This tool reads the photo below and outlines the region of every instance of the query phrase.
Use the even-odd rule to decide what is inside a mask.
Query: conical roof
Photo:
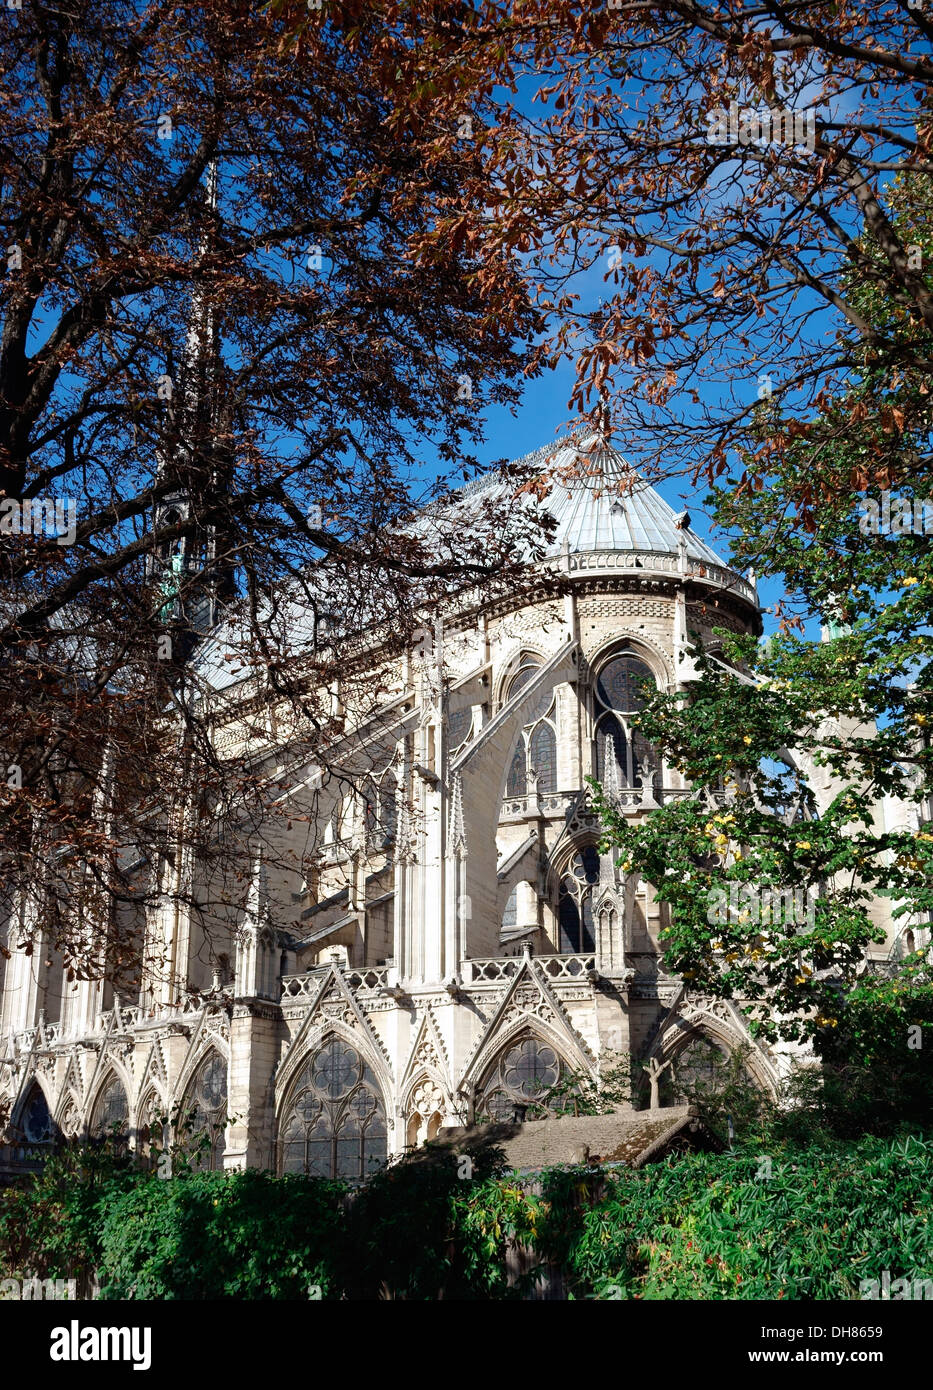
[[[612,443],[597,435],[571,435],[515,461],[521,469],[539,465],[550,484],[550,491],[540,505],[557,523],[555,534],[547,546],[546,555],[603,551],[630,552],[635,551],[677,555],[683,540],[688,558],[728,569],[727,563],[691,529],[685,512],[679,515],[629,464]]]

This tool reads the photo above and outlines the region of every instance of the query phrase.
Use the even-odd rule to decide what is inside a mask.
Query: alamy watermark
[[[0,503],[0,535],[31,535],[37,538],[44,536],[54,538],[60,546],[75,544],[77,528],[77,503],[71,498],[29,499],[4,498]]]
[[[859,502],[860,517],[859,528],[863,535],[892,535],[933,534],[933,500],[901,496],[894,497],[886,490],[880,494],[880,500],[866,498]]]
[[[0,1301],[74,1301],[76,1297],[76,1282],[75,1278],[65,1279],[41,1279],[37,1277],[29,1277],[24,1279],[8,1278],[0,1280]]]
[[[815,896],[811,890],[763,888],[756,884],[732,882],[726,887],[711,888],[707,896],[707,921],[713,925],[725,925],[729,923],[745,923],[764,926],[805,926],[812,931],[815,926]]]
[[[737,101],[731,101],[728,110],[721,107],[714,108],[705,116],[708,122],[707,143],[715,145],[739,145],[745,147],[755,144],[778,144],[792,146],[804,145],[811,152],[815,149],[816,129],[815,111],[811,109],[770,108],[765,110],[741,109]]]
[[[898,1301],[933,1300],[933,1279],[903,1277],[892,1279],[890,1271],[885,1270],[879,1279],[861,1279],[859,1285],[860,1298],[864,1300]]]

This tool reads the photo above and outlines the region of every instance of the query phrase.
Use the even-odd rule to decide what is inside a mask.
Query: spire
[[[202,278],[202,266],[217,236],[219,224],[219,175],[216,160],[208,166],[203,197],[205,216],[192,278],[191,310],[177,382],[165,376],[165,428],[163,442],[157,451],[156,481],[173,483],[173,489],[156,503],[152,525],[155,530],[196,519],[199,511],[223,498],[228,488],[230,457],[225,406],[222,395],[223,376],[219,329],[215,307]],[[184,662],[202,636],[216,624],[218,601],[232,596],[234,585],[231,566],[216,563],[224,550],[216,523],[212,522],[166,542],[147,561],[148,579],[160,587],[165,599],[159,612],[162,620],[181,627],[174,656]]]
[[[451,850],[456,854],[465,854],[467,847],[463,814],[462,789],[461,775],[459,771],[454,773],[452,786],[449,828],[449,837]]]

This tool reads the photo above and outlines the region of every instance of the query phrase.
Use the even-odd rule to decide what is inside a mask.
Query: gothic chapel
[[[738,1009],[694,995],[666,972],[658,941],[664,918],[649,886],[598,851],[599,829],[584,778],[595,774],[627,816],[638,817],[688,790],[631,725],[649,686],[669,691],[691,675],[690,632],[713,644],[713,627],[761,633],[755,583],[731,569],[650,486],[635,477],[609,441],[567,439],[538,451],[542,467],[559,469],[586,452],[588,468],[546,499],[557,527],[538,566],[555,568],[566,580],[561,597],[476,609],[454,604],[427,641],[395,664],[386,701],[355,726],[348,709],[345,744],[373,791],[363,804],[338,777],[306,764],[291,771],[292,831],[275,824],[275,845],[255,840],[244,857],[242,897],[208,932],[167,888],[144,928],[173,964],[169,978],[143,980],[136,998],[117,997],[100,981],[67,986],[46,950],[18,951],[15,921],[3,928],[10,959],[0,960],[0,1108],[9,1111],[5,1162],[28,1166],[57,1133],[75,1137],[123,1124],[130,1145],[146,1149],[155,1117],[188,1112],[211,1139],[202,1161],[215,1167],[256,1166],[354,1179],[444,1129],[485,1118],[520,1118],[537,1095],[572,1073],[593,1077],[623,1054],[696,1068],[749,1040]],[[233,709],[251,700],[253,675],[234,676],[220,658],[231,639],[220,631],[204,644],[199,667]],[[760,1085],[773,1088],[787,1059],[752,1044],[749,1065]],[[482,479],[462,491],[465,515],[496,482]],[[802,767],[820,799],[833,791],[818,769]],[[881,809],[895,823],[912,812],[892,805]],[[200,898],[211,903],[209,870],[203,869]],[[887,952],[898,949],[895,924],[888,925]],[[611,485],[624,475],[633,483],[624,493]]]

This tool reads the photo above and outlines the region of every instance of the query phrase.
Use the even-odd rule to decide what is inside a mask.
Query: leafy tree
[[[219,0],[183,7],[110,0],[27,1],[4,11],[0,87],[6,130],[0,166],[0,814],[3,837],[0,918],[11,918],[9,948],[60,950],[72,975],[105,972],[123,984],[139,973],[138,917],[196,845],[227,870],[216,878],[217,905],[243,895],[234,867],[243,843],[225,844],[217,828],[275,815],[275,768],[253,729],[242,757],[227,757],[216,736],[216,670],[254,680],[258,700],[301,724],[304,753],[323,756],[335,733],[331,682],[353,683],[349,653],[378,619],[399,651],[433,598],[465,583],[508,582],[517,537],[533,534],[507,494],[469,531],[445,523],[448,485],[470,475],[483,405],[514,402],[537,321],[514,258],[491,253],[487,174],[458,123],[398,128],[394,84],[420,41],[420,23],[391,6],[345,5],[310,14],[299,36],[273,8]],[[227,619],[211,663],[191,659],[199,634],[219,615]],[[203,907],[181,873],[171,890],[196,914]],[[460,234],[436,240],[431,234],[456,205]],[[356,702],[380,703],[379,681],[359,680]],[[406,520],[424,502],[434,503],[433,523],[412,528]],[[436,450],[444,477],[423,468],[424,449]]]
[[[927,931],[933,902],[933,832],[930,825],[931,776],[933,556],[916,503],[929,489],[929,411],[923,373],[905,364],[894,390],[868,346],[853,347],[858,367],[846,389],[801,428],[779,419],[772,403],[762,428],[784,430],[783,451],[745,458],[746,475],[727,479],[710,497],[717,518],[732,529],[736,564],[754,559],[765,575],[783,575],[788,588],[778,634],[763,644],[722,633],[725,660],[697,651],[698,678],[677,694],[657,698],[641,717],[642,730],[688,778],[694,792],[631,826],[602,798],[608,836],[627,862],[654,883],[671,916],[663,938],[669,963],[695,988],[741,1001],[764,1037],[812,1038],[837,1070],[833,1084],[842,1095],[846,1065],[864,1082],[866,1067],[876,1076],[869,1090],[886,1126],[900,1098],[905,1117],[929,1114],[928,1065],[916,1040],[928,1017],[933,993],[926,952],[919,952],[887,983],[861,977],[864,951],[885,939],[871,913],[873,899],[890,898],[894,916]],[[916,339],[916,326],[898,300],[880,294],[852,263],[850,297],[872,322],[884,320],[886,332]],[[887,533],[871,519],[885,508],[885,485],[899,475],[905,453],[916,465],[907,507],[909,526]],[[890,196],[900,222],[914,226],[929,202],[929,183],[903,182]],[[904,809],[900,824],[882,830],[875,811],[882,797],[897,798]],[[801,629],[803,616],[823,617],[823,641],[810,641]],[[929,231],[924,274],[932,284]],[[868,232],[862,253],[878,255]],[[809,783],[824,782],[820,805]],[[890,1103],[878,1101],[887,1076]],[[795,770],[777,761],[788,755]]]

